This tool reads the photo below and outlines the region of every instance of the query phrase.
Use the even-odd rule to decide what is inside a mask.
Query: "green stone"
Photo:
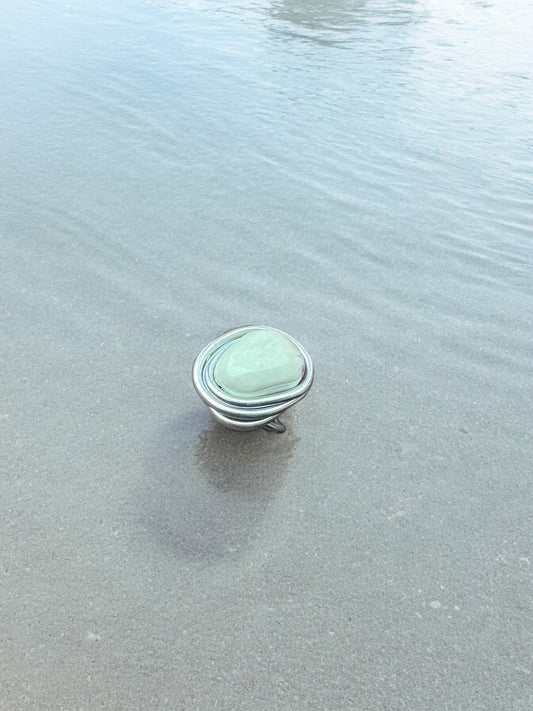
[[[258,398],[291,389],[301,381],[305,370],[304,358],[293,342],[280,332],[268,329],[255,329],[232,341],[221,354],[214,367],[213,377],[218,386],[226,393],[236,398],[251,399]]]

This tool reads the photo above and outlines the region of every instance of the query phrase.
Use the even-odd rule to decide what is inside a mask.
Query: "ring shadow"
[[[144,527],[158,539],[159,544],[174,555],[211,563],[225,556],[236,555],[260,535],[262,522],[283,481],[289,461],[299,441],[290,412],[283,416],[289,426],[283,435],[261,430],[242,432],[230,430],[216,423],[204,412],[193,411],[171,421],[163,428],[153,445],[147,461],[147,476],[149,481],[142,504]]]

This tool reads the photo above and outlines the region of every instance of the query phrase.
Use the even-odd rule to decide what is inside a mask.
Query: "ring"
[[[223,333],[204,347],[195,359],[192,372],[193,385],[216,421],[229,428],[236,430],[250,430],[262,427],[278,433],[284,432],[286,427],[279,419],[280,414],[301,400],[308,393],[313,381],[313,366],[310,356],[297,340],[280,330],[264,326],[243,326]]]

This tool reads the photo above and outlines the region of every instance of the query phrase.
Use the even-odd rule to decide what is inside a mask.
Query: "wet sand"
[[[398,24],[380,25],[369,8],[344,28],[343,41],[373,29],[375,44],[396,41],[388,65],[350,45],[337,47],[321,24],[303,25],[291,3],[256,24],[254,8],[243,17],[191,8],[182,14],[164,3],[139,6],[121,18],[120,3],[66,13],[60,2],[6,14],[12,42],[4,49],[13,79],[1,116],[9,119],[1,171],[2,198],[0,433],[2,443],[1,520],[0,710],[301,710],[526,711],[531,703],[531,531],[533,294],[529,178],[524,151],[527,113],[518,78],[505,89],[516,101],[506,138],[499,139],[498,91],[489,79],[470,110],[459,89],[413,124],[432,83],[447,75],[438,33],[447,22],[417,6]],[[189,381],[193,358],[208,341],[226,329],[248,323],[273,325],[293,335],[310,351],[317,378],[307,398],[285,415],[286,434],[229,432],[212,422]],[[368,63],[362,91],[344,104],[333,83],[350,55]],[[477,139],[459,122],[434,150],[432,136],[452,114],[477,110]],[[404,46],[427,49],[426,38],[435,48],[427,80],[420,78],[417,52],[404,68]],[[492,36],[481,7],[458,23],[471,38]],[[381,112],[391,98],[395,66],[408,78],[393,102],[397,117]],[[37,44],[28,21],[36,11],[44,34]],[[279,65],[256,60],[256,47],[269,56],[272,42]],[[493,157],[499,140],[508,142],[505,161]],[[273,100],[267,78],[290,97]],[[459,52],[455,76],[472,71]]]

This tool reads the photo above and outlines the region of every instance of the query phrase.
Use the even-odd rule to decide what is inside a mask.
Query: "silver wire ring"
[[[224,333],[205,346],[194,361],[192,373],[193,384],[197,392],[215,419],[226,427],[237,430],[249,430],[261,427],[280,433],[286,430],[278,418],[280,414],[301,400],[307,393],[312,385],[314,373],[311,358],[302,346],[292,337],[279,329],[263,326],[243,326]],[[253,330],[266,330],[275,331],[283,335],[295,345],[304,360],[303,376],[296,386],[284,391],[258,398],[251,399],[232,397],[221,389],[214,380],[213,373],[216,362],[224,350],[236,339]]]

